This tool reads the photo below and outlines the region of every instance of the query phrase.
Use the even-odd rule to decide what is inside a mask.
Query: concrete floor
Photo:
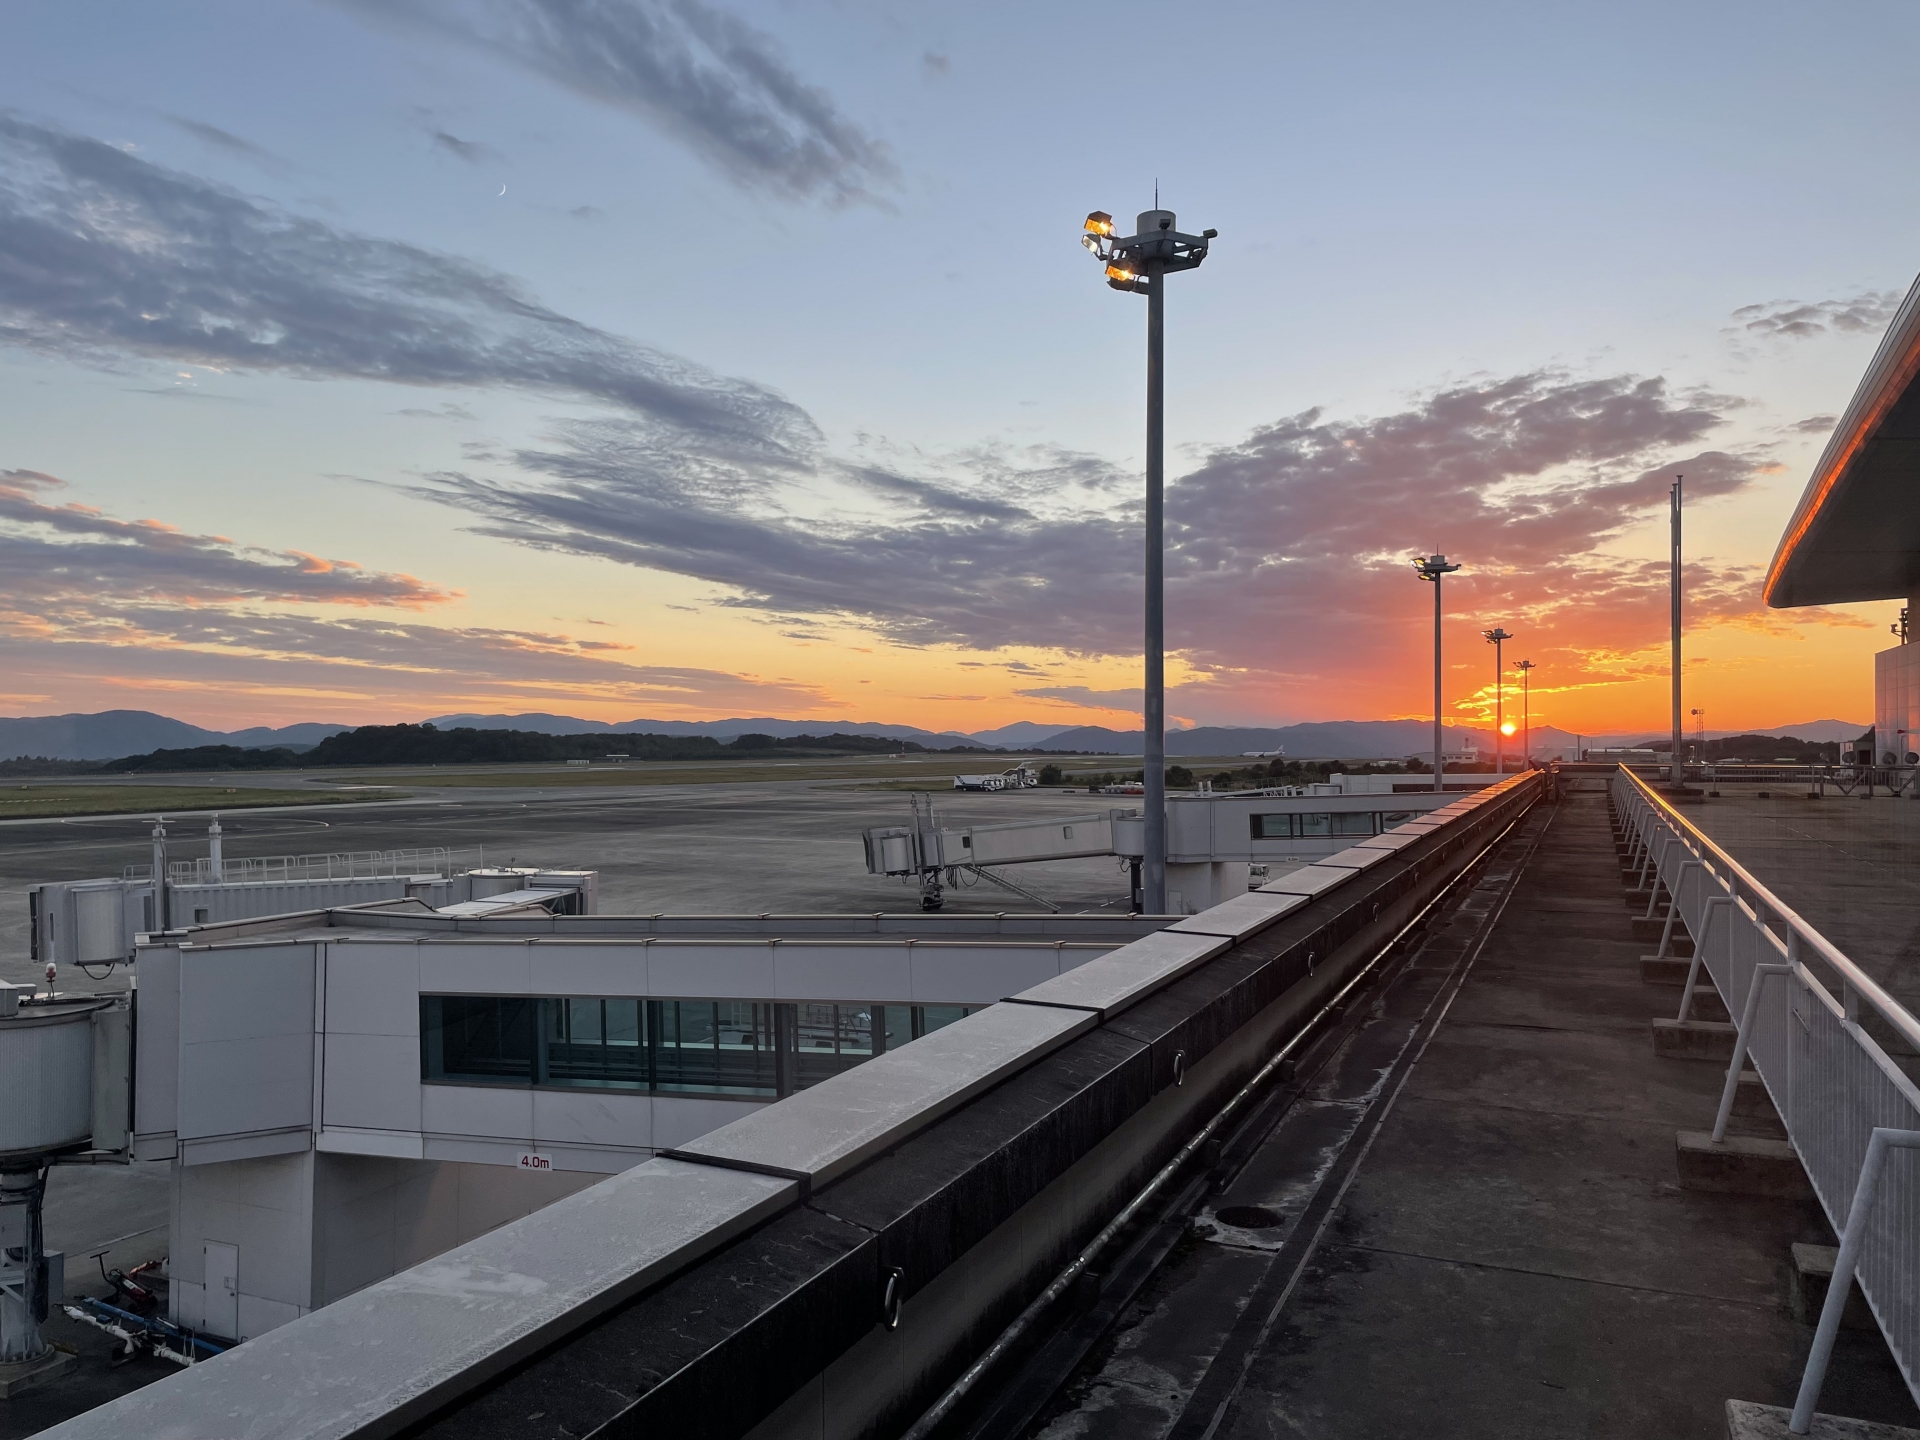
[[[1396,1437],[1721,1437],[1729,1397],[1790,1405],[1812,1333],[1787,1311],[1790,1244],[1834,1241],[1815,1203],[1686,1192],[1676,1181],[1674,1131],[1710,1124],[1721,1081],[1718,1066],[1654,1057],[1647,1021],[1671,1009],[1673,991],[1641,984],[1601,795],[1580,794],[1529,819],[1538,848],[1513,880],[1512,896],[1423,1053],[1413,1044],[1418,1018],[1444,1004],[1444,975],[1467,947],[1448,933],[1494,903],[1477,892],[1381,994],[1340,1061],[1314,1079],[1216,1205],[1262,1203],[1286,1217],[1281,1227],[1250,1233],[1200,1223],[1034,1429],[1045,1438],[1198,1436],[1386,1440]],[[1879,1334],[1842,1331],[1821,1410],[1913,1426],[1920,1417]],[[1363,1118],[1404,1054],[1407,1080],[1366,1149]],[[1332,1205],[1318,1245],[1307,1251],[1317,1204]],[[1356,1168],[1341,1170],[1340,1147],[1350,1146]]]
[[[1911,799],[1843,797],[1830,791],[1824,799],[1808,800],[1803,787],[1772,790],[1761,800],[1757,786],[1723,785],[1720,796],[1686,808],[1686,816],[1751,873],[1912,1010],[1920,1010],[1920,802]]]

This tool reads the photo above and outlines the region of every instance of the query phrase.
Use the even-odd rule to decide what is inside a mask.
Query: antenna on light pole
[[[1504,669],[1502,658],[1502,648],[1504,641],[1516,637],[1497,626],[1482,632],[1484,638],[1496,648],[1496,773],[1504,776],[1504,737],[1503,701]]]
[[[1530,673],[1536,664],[1529,659],[1522,659],[1516,663],[1516,668],[1521,672],[1523,679],[1523,770],[1531,770],[1530,709]]]
[[[1197,236],[1176,231],[1174,212],[1158,208],[1157,179],[1154,209],[1138,214],[1135,236],[1116,237],[1112,215],[1096,210],[1085,221],[1082,243],[1103,264],[1109,287],[1148,296],[1147,419],[1145,474],[1145,594],[1143,794],[1144,844],[1141,906],[1147,914],[1166,914],[1165,705],[1164,700],[1164,290],[1166,275],[1200,266],[1217,231],[1209,228]]]
[[[1433,753],[1434,791],[1443,792],[1442,681],[1442,582],[1444,576],[1462,568],[1459,564],[1449,563],[1444,555],[1437,553],[1426,557],[1413,559],[1412,564],[1417,578],[1433,583],[1435,600],[1434,617],[1434,664]]]

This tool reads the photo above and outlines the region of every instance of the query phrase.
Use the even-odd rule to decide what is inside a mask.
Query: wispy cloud
[[[432,146],[435,151],[448,154],[468,164],[481,165],[495,162],[499,157],[498,152],[482,142],[463,139],[442,129],[434,128],[429,131]]]
[[[39,471],[0,470],[0,649],[10,675],[53,684],[69,702],[121,703],[105,691],[207,687],[271,706],[273,695],[378,707],[383,715],[410,706],[422,714],[484,702],[490,708],[553,704],[650,708],[674,714],[777,710],[802,714],[833,708],[825,692],[812,684],[705,668],[645,663],[628,644],[548,632],[426,623],[408,614],[444,606],[460,595],[409,576],[303,553],[246,546],[222,536],[192,534],[159,520],[122,520],[77,502],[55,503],[64,483]]]
[[[1903,295],[1898,290],[1864,291],[1849,297],[1812,302],[1777,300],[1743,306],[1732,312],[1733,328],[1742,333],[1766,337],[1802,338],[1831,333],[1879,333],[1884,330],[1898,309]]]
[[[510,278],[473,262],[389,240],[362,236],[285,212],[101,143],[0,114],[0,341],[96,362],[140,355],[207,367],[370,379],[433,386],[511,386],[602,400],[742,458],[749,452],[763,464],[813,445],[816,435],[807,416],[778,395],[595,329],[542,306]]]
[[[884,144],[841,113],[830,93],[799,78],[769,36],[701,0],[340,0],[346,7],[375,21],[402,21],[481,48],[508,63],[531,70],[584,97],[641,115],[747,188],[795,199],[817,199],[838,205],[872,198],[894,185],[898,172]]]
[[[95,616],[117,613],[119,607],[159,602],[200,608],[239,601],[422,609],[446,603],[458,595],[406,574],[368,570],[351,561],[328,559],[295,550],[276,551],[240,545],[224,537],[190,534],[157,520],[122,520],[80,503],[51,504],[48,498],[66,488],[58,478],[33,470],[0,470],[0,574],[5,576],[0,602],[21,613],[50,605],[80,608]]]
[[[163,117],[168,124],[214,148],[248,161],[264,171],[276,175],[286,175],[293,167],[286,159],[255,143],[213,124],[192,118],[169,113]]]
[[[1534,371],[1436,390],[1393,414],[1343,421],[1309,410],[1211,451],[1168,492],[1168,611],[1172,642],[1190,666],[1224,686],[1309,683],[1404,659],[1419,616],[1405,557],[1440,546],[1470,563],[1448,595],[1608,665],[1652,641],[1664,623],[1665,569],[1608,550],[1663,505],[1672,471],[1683,469],[1695,504],[1738,491],[1769,466],[1767,456],[1705,446],[1737,401],[1675,390],[1658,378]],[[689,575],[723,588],[727,603],[795,620],[808,615],[866,629],[903,644],[1051,648],[1088,658],[1138,651],[1138,514],[1104,461],[1048,451],[984,451],[904,467],[817,458],[806,467],[727,466],[662,445],[655,429],[610,419],[557,426],[552,447],[516,452],[498,475],[466,470],[430,477],[421,491],[468,512],[479,530],[513,541]],[[1694,618],[1760,623],[1752,576],[1740,567],[1700,566],[1689,601]],[[1382,626],[1381,617],[1405,612],[1407,626]]]

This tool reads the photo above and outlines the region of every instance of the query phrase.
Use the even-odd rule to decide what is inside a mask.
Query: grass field
[[[125,785],[62,785],[56,783],[0,788],[0,820],[19,818],[49,818],[109,814],[156,814],[175,811],[218,810],[222,811],[265,806],[332,804],[407,798],[402,791],[386,789],[334,793],[308,790],[276,790],[240,787]]]
[[[889,782],[909,779],[945,787],[957,773],[996,773],[1018,762],[1000,757],[947,757],[927,760],[877,761],[863,757],[853,761],[800,761],[760,764],[740,760],[705,766],[692,761],[587,768],[550,765],[524,767],[403,769],[338,777],[341,784],[405,784],[423,787],[632,787],[847,779]]]

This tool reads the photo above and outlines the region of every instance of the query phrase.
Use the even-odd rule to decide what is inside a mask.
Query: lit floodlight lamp
[[[1138,215],[1134,236],[1117,237],[1112,215],[1096,210],[1087,216],[1080,241],[1103,267],[1105,281],[1111,288],[1147,297],[1147,381],[1144,531],[1146,553],[1143,699],[1144,761],[1143,843],[1137,902],[1146,913],[1166,914],[1165,700],[1164,685],[1164,277],[1200,266],[1218,232],[1211,229],[1198,236],[1177,231],[1174,212],[1159,208],[1157,186],[1154,208]]]

